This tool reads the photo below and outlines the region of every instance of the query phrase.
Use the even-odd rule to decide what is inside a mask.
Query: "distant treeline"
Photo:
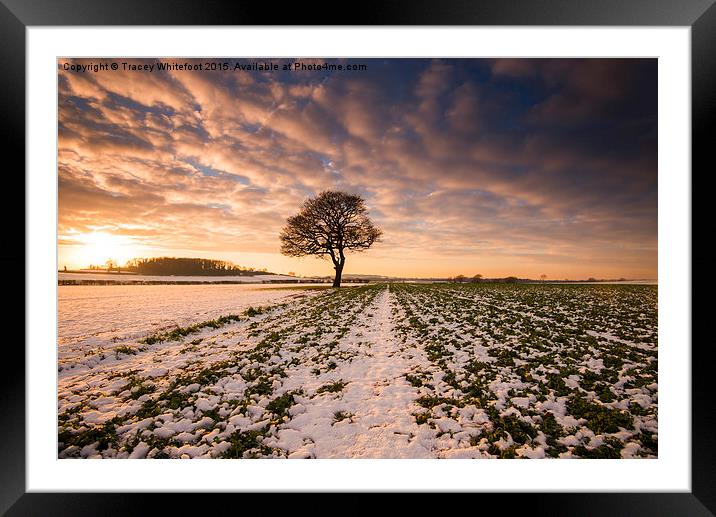
[[[516,277],[512,276],[504,278],[489,278],[491,279],[484,278],[481,274],[477,274],[471,277],[468,277],[464,275],[458,275],[454,277],[449,277],[446,279],[448,282],[459,283],[480,283],[484,282],[489,283],[497,282],[504,283],[515,283],[524,281],[528,281],[525,279],[520,279]]]
[[[533,283],[538,281],[538,280],[526,278],[520,278],[512,276],[501,278],[484,278],[479,273],[471,277],[468,277],[464,275],[458,275],[454,277],[448,277],[445,281],[455,283]],[[594,282],[617,282],[627,281],[627,278],[611,279],[598,279],[591,277],[585,280],[571,280],[567,279],[561,280],[549,280],[550,283],[571,283]],[[541,275],[539,281],[540,282],[547,282],[547,275]]]
[[[158,258],[139,258],[128,261],[124,268],[126,271],[144,275],[173,276],[227,276],[231,275],[246,276],[269,274],[266,269],[256,270],[236,265],[228,261],[198,258],[156,257]]]

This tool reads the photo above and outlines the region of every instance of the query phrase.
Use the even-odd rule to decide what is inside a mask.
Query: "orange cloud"
[[[59,252],[77,236],[97,228],[132,239],[144,250],[214,254],[241,262],[241,257],[258,257],[284,269],[287,259],[278,256],[278,231],[305,198],[327,188],[350,190],[365,196],[375,221],[384,229],[385,243],[350,264],[365,273],[426,275],[432,265],[435,274],[455,274],[468,265],[486,274],[535,276],[543,270],[552,276],[656,276],[656,68],[651,60],[368,60],[369,72],[152,72],[83,73],[66,71],[59,60]],[[328,267],[319,262],[302,261],[290,270],[317,273]],[[158,60],[131,60],[140,65]]]

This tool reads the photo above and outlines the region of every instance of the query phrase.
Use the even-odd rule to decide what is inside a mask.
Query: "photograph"
[[[591,459],[658,460],[658,150],[659,59],[655,58],[254,57],[57,57],[57,459]]]

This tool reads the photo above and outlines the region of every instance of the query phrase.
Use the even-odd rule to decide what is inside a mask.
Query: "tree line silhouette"
[[[199,258],[154,257],[156,258],[140,258],[129,260],[124,267],[124,271],[147,275],[157,275],[166,276],[170,275],[181,276],[225,276],[234,275],[245,276],[265,274],[270,274],[266,269],[256,270],[236,265],[229,261]]]

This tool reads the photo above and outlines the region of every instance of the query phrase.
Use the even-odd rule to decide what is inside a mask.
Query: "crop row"
[[[485,416],[482,427],[471,437],[472,445],[496,457],[519,457],[542,452],[549,457],[615,458],[637,456],[657,456],[657,291],[655,286],[435,284],[403,284],[390,286],[399,306],[395,310],[397,328],[404,342],[411,342],[423,349],[441,381],[434,383],[434,371],[406,371],[406,377],[414,386],[429,387],[432,393],[417,400],[424,410],[414,415],[419,423],[430,426],[437,418],[468,406]]]

